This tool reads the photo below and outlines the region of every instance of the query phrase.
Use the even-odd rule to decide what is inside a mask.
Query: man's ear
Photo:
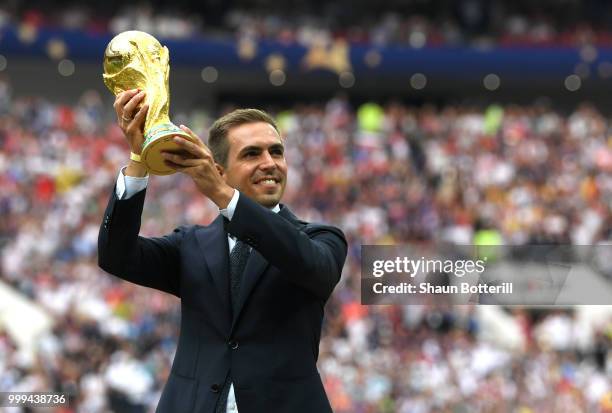
[[[215,165],[220,175],[220,176],[225,177],[224,173],[224,169],[223,166],[217,163],[215,163]]]

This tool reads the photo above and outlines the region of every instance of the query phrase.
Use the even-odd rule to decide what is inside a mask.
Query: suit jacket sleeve
[[[290,221],[258,204],[241,193],[233,216],[227,227],[228,232],[254,248],[273,265],[277,267],[283,275],[290,278],[292,282],[306,289],[325,301],[330,295],[340,278],[347,252],[347,242],[341,230],[331,226],[310,224],[299,227]]]
[[[100,229],[98,240],[98,264],[104,270],[118,277],[140,285],[153,288],[180,296],[180,280],[179,276],[180,256],[180,244],[184,234],[184,228],[176,228],[173,233],[162,237],[148,238],[139,236],[141,221],[146,189],[139,192],[127,200],[118,200],[114,188],[105,213],[105,217]]]

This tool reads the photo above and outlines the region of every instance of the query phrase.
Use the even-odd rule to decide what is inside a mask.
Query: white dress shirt
[[[144,177],[133,177],[124,175],[125,166],[119,173],[116,185],[116,195],[119,200],[129,199],[134,195],[147,187],[148,181],[148,175]],[[231,200],[225,209],[220,209],[220,213],[229,220],[231,221],[240,195],[239,191],[235,189]],[[232,383],[229,391],[227,407],[226,413],[239,413],[237,407],[233,385]],[[228,238],[229,252],[231,252],[236,243],[236,238],[228,234]],[[280,207],[277,203],[271,210],[276,213],[280,212]]]

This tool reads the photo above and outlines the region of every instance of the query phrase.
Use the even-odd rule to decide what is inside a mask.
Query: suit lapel
[[[240,291],[240,296],[236,314],[234,314],[232,324],[232,332],[243,308],[248,298],[270,263],[256,250],[252,249],[244,271]],[[298,227],[301,225],[297,219],[286,206],[282,205],[278,214],[290,222]]]
[[[246,301],[267,267],[269,263],[257,250],[252,249],[250,254],[244,271],[240,288],[240,296],[237,308],[236,314],[234,314],[232,324],[232,331]]]
[[[291,212],[287,206],[281,204],[281,208],[278,214],[284,218],[298,228],[300,228],[306,223],[301,223],[299,219]]]
[[[224,229],[223,217],[220,214],[209,226],[201,228],[196,231],[196,237],[200,245],[200,249],[204,258],[216,289],[224,307],[224,310],[228,315],[230,311],[229,292],[229,257],[227,235]]]

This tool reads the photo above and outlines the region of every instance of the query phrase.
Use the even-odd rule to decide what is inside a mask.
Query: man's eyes
[[[284,152],[285,151],[281,148],[274,148],[269,150],[270,154],[277,156],[283,156]],[[260,155],[261,151],[256,151],[252,150],[254,151],[248,151],[244,153],[243,157],[247,158],[252,157],[256,157]]]

